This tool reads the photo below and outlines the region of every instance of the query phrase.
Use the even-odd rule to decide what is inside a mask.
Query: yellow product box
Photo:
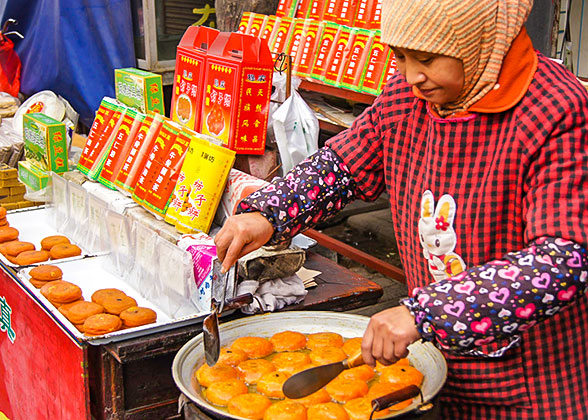
[[[206,138],[200,135],[193,135],[189,145],[173,192],[166,212],[165,219],[168,223],[174,224],[177,230],[183,233],[193,233],[199,231],[208,233],[221,199],[226,181],[235,159],[235,151],[212,143]]]
[[[0,164],[0,180],[11,179],[17,178],[17,169],[10,166],[4,163]]]
[[[18,172],[18,179],[33,190],[39,190],[46,187],[50,178],[47,172],[39,168],[32,164],[28,161],[19,161],[18,164],[19,165]]]
[[[150,111],[164,115],[164,108],[162,84],[162,77],[161,75],[134,68],[124,68],[120,69],[115,69],[115,81],[116,99],[126,105],[137,109],[143,113]]]

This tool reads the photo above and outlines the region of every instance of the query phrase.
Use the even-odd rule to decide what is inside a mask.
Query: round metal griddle
[[[307,311],[272,313],[252,316],[220,324],[221,346],[228,346],[238,337],[253,336],[270,337],[276,333],[288,330],[300,332],[306,334],[321,332],[335,332],[340,334],[345,338],[362,337],[369,321],[369,317],[333,312]],[[199,334],[184,345],[175,356],[172,367],[172,373],[175,383],[182,393],[204,411],[218,418],[244,420],[243,417],[233,415],[222,409],[208,402],[200,389],[194,389],[191,384],[191,378],[194,370],[200,367],[204,362],[203,334]],[[424,374],[424,379],[421,389],[425,403],[431,401],[443,386],[447,373],[447,365],[442,353],[430,343],[415,342],[410,347],[410,353],[408,357],[411,364]],[[411,405],[401,410],[395,411],[384,418],[392,418],[418,409],[421,404],[420,398],[416,397]]]

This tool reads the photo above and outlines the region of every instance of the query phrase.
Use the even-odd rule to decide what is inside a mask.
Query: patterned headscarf
[[[434,107],[442,117],[456,112],[465,111],[493,88],[498,78],[504,57],[508,51],[514,38],[518,35],[532,7],[533,0],[382,0],[382,42],[392,46],[444,55],[460,59],[463,63],[465,78],[464,87],[460,96],[454,102]]]

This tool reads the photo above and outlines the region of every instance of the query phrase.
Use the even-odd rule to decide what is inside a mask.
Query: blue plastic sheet
[[[27,96],[42,90],[50,90],[64,97],[80,115],[80,121],[90,127],[101,100],[105,96],[114,97],[114,68],[136,67],[133,38],[130,0],[0,0],[0,11],[3,23],[9,18],[15,18],[19,24],[9,28],[18,31],[26,37],[23,41],[14,37],[16,50],[22,62],[21,85],[21,92]]]

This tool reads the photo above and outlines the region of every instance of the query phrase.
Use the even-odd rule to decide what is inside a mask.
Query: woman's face
[[[416,87],[427,101],[435,104],[442,105],[455,101],[460,95],[464,85],[464,74],[462,61],[452,57],[407,49],[391,47],[396,57],[397,67],[400,72],[406,79],[408,83]]]

